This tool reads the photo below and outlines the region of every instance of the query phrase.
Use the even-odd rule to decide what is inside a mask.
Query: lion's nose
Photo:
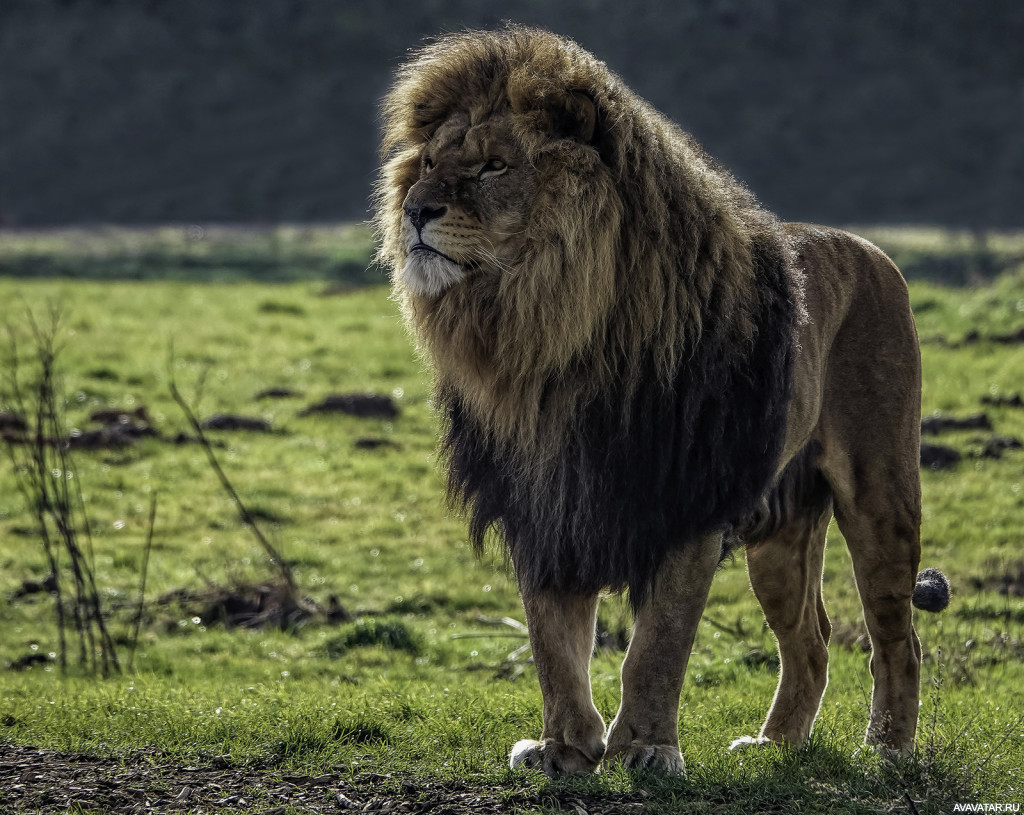
[[[419,231],[430,221],[441,217],[446,213],[447,207],[443,206],[439,207],[434,207],[423,205],[406,205],[403,208],[412,225]]]

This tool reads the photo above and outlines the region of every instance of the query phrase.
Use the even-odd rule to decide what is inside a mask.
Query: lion
[[[374,202],[379,261],[389,269],[404,316],[433,369],[450,500],[468,515],[470,536],[478,550],[492,534],[504,543],[518,582],[543,699],[543,734],[514,745],[509,763],[558,775],[592,772],[603,762],[682,774],[677,722],[681,684],[713,576],[728,551],[744,546],[752,588],[778,643],[782,667],[777,691],[760,733],[735,743],[805,743],[826,686],[830,624],[820,595],[826,528],[834,514],[850,550],[871,644],[872,697],[866,742],[903,754],[913,749],[918,712],[920,647],[912,621],[912,603],[938,611],[948,601],[948,584],[937,569],[916,576],[920,557],[919,417],[921,396],[919,350],[905,283],[892,261],[866,240],[835,229],[780,222],[685,133],[627,88],[602,62],[568,39],[539,30],[513,27],[443,36],[410,56],[383,103],[382,169]],[[592,699],[589,674],[599,599],[604,592],[628,590],[636,624],[622,667],[622,703],[608,730]]]

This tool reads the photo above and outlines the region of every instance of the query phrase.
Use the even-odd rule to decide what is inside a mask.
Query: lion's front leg
[[[638,612],[633,635],[622,669],[622,698],[619,711],[609,731],[605,762],[619,761],[628,768],[653,770],[670,774],[684,774],[685,769],[679,746],[677,721],[680,693],[688,659],[714,574],[721,556],[722,536],[716,535],[692,543],[669,555],[659,573],[650,597]]]
[[[587,773],[595,771],[604,753],[604,721],[593,704],[589,676],[589,666],[594,644],[598,596],[577,596],[546,592],[528,594],[524,592],[523,597],[533,654],[543,697],[543,732],[540,740],[522,740],[513,747],[510,760],[511,766],[539,769],[551,777]]]

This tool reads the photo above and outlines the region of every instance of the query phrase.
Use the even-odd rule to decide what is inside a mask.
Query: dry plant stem
[[[99,669],[103,676],[120,670],[115,647],[107,629],[91,562],[79,544],[79,530],[83,530],[90,552],[92,547],[90,529],[83,505],[75,500],[81,493],[72,494],[70,484],[75,472],[66,441],[59,401],[54,385],[57,350],[52,346],[59,315],[54,315],[52,326],[46,333],[34,327],[41,376],[38,392],[40,427],[45,429],[52,440],[50,446],[42,443],[44,432],[36,429],[44,459],[47,451],[52,450],[51,467],[42,473],[44,484],[46,472],[59,474],[54,480],[54,487],[50,495],[51,514],[56,524],[59,536],[68,555],[76,592],[73,612],[80,634],[81,661],[92,673]]]
[[[19,454],[14,442],[7,441],[7,450],[14,472],[24,476],[17,479],[18,487],[33,515],[53,581],[53,590],[58,628],[58,666],[66,670],[66,622],[60,574],[59,551],[51,535],[49,525],[46,520],[46,481],[39,474],[47,472],[45,464],[45,440],[37,417],[36,432],[27,447],[27,457]],[[10,354],[8,381],[12,403],[20,415],[27,416],[26,399],[21,387],[20,358],[15,331],[7,325]]]
[[[13,443],[8,445],[8,451],[17,472],[21,474],[20,487],[35,516],[42,544],[55,585],[60,656],[59,665],[66,669],[66,638],[67,616],[60,561],[61,550],[66,553],[75,590],[70,615],[78,636],[79,664],[93,673],[100,671],[105,676],[120,670],[115,646],[108,632],[90,558],[79,545],[80,529],[85,533],[88,551],[92,550],[90,529],[79,486],[72,492],[71,483],[75,470],[65,438],[61,406],[55,385],[58,350],[55,340],[61,316],[58,309],[50,309],[50,326],[42,330],[29,313],[28,318],[34,337],[39,376],[28,396],[23,389],[20,378],[18,348],[13,330],[9,329],[11,356],[9,383],[15,404],[23,415],[34,415],[34,432],[28,440],[26,457],[15,453]]]
[[[179,391],[173,376],[173,364],[169,376],[169,388],[172,397],[183,413],[205,452],[209,462],[224,489],[235,504],[243,522],[252,532],[268,556],[271,563],[277,570],[285,585],[290,600],[294,601],[297,597],[297,588],[291,568],[266,537],[231,483],[219,463],[197,417]]]

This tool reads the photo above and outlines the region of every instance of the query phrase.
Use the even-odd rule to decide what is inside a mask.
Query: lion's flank
[[[419,175],[420,153],[438,127],[456,112],[477,123],[497,114],[512,116],[514,136],[537,176],[525,247],[504,274],[472,276],[434,297],[413,294],[395,275],[396,294],[435,370],[438,405],[443,412],[451,494],[469,510],[474,541],[495,528],[507,544],[523,589],[546,587],[577,591],[629,585],[638,603],[670,546],[741,522],[772,482],[781,450],[790,385],[792,335],[801,310],[799,280],[778,224],[738,182],[711,161],[692,139],[630,91],[605,65],[573,43],[544,32],[516,27],[444,37],[411,56],[384,104],[384,165],[376,201],[381,261],[396,270],[402,265],[402,204]]]

